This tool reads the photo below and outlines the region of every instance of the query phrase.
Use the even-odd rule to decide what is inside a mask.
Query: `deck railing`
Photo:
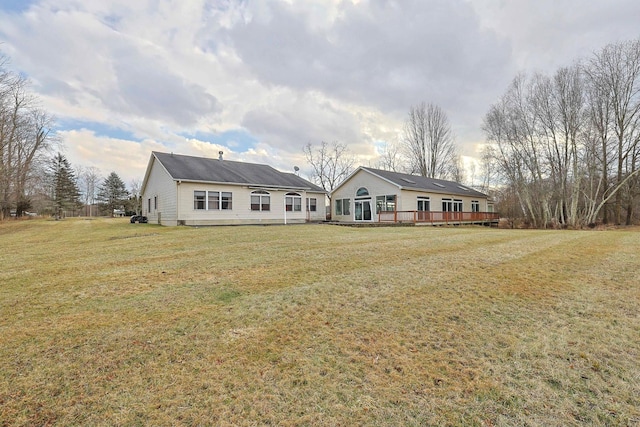
[[[451,212],[429,211],[380,211],[378,214],[378,222],[391,222],[395,223],[402,222],[445,224],[478,223],[495,222],[499,220],[499,213],[489,212]]]

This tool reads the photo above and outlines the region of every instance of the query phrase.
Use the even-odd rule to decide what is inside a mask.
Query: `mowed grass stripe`
[[[638,317],[632,309],[640,302],[634,272],[638,272],[638,231],[578,232],[500,230],[480,228],[401,228],[355,229],[318,225],[282,227],[169,228],[98,219],[94,220],[28,221],[0,225],[4,258],[15,271],[29,271],[8,277],[0,294],[0,420],[7,425],[48,424],[269,425],[631,425],[638,420]]]

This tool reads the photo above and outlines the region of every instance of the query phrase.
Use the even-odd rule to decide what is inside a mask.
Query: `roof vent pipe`
[[[223,151],[219,151],[219,155],[218,160],[222,161],[223,159]]]

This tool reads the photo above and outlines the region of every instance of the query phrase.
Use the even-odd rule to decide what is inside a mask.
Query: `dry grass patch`
[[[634,425],[640,423],[638,282],[640,238],[637,229],[600,232],[501,230],[481,228],[398,228],[354,229],[321,225],[259,227],[165,228],[116,220],[86,220],[1,222],[0,226],[0,425],[478,425]]]

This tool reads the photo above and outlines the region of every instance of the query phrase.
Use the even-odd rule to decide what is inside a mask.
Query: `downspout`
[[[287,225],[286,200],[286,192],[283,196],[283,200],[284,216],[284,225]]]
[[[179,205],[180,199],[180,187],[181,181],[179,180],[177,181],[176,192],[176,225],[178,225],[180,224],[179,215],[179,211],[180,203]]]

